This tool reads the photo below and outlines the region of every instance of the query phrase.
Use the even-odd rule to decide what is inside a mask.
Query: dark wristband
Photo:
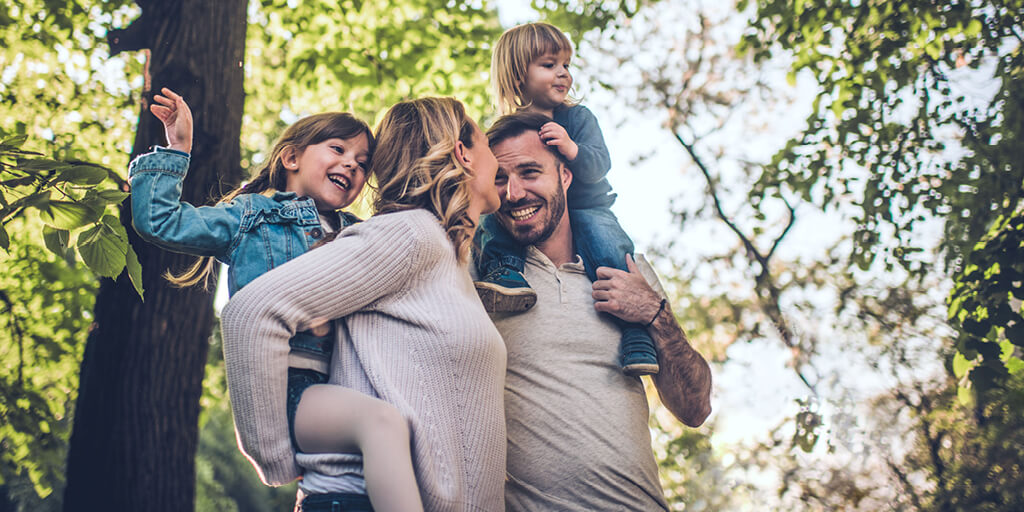
[[[644,327],[650,327],[665,308],[667,301],[668,300],[663,298],[660,303],[659,308],[655,315],[652,318]]]

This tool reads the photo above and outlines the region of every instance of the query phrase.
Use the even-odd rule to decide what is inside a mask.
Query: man
[[[496,183],[502,196],[502,206],[494,215],[520,243],[528,246],[525,276],[537,292],[537,304],[526,313],[491,315],[508,348],[505,400],[508,435],[506,503],[508,510],[667,510],[650,444],[647,401],[640,378],[623,375],[618,363],[619,331],[607,315],[647,326],[657,348],[661,371],[653,377],[663,404],[685,424],[699,427],[710,413],[710,369],[702,357],[691,347],[667,304],[643,276],[638,265],[628,258],[628,272],[609,268],[597,269],[598,280],[591,284],[574,249],[566,193],[573,176],[560,155],[542,142],[537,132],[548,119],[542,115],[519,113],[500,118],[487,133],[499,165]],[[658,283],[651,270],[651,282]]]

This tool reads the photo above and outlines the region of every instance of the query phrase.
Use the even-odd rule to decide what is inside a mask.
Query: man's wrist
[[[644,326],[650,328],[658,319],[666,309],[667,303],[667,299],[662,298],[658,307],[656,311],[649,321]]]

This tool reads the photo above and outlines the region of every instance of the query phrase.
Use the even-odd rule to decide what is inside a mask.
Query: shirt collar
[[[563,264],[556,269],[554,263],[533,244],[527,247],[526,257],[527,261],[546,269],[580,273],[585,274],[585,269],[581,257],[577,254],[574,261]]]

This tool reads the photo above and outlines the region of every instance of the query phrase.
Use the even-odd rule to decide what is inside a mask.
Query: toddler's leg
[[[395,407],[383,401],[341,386],[331,385],[313,385],[303,393],[296,412],[295,423],[295,435],[301,451],[308,453],[338,453],[359,451],[363,454],[364,474],[368,494],[374,510],[378,512],[401,511],[422,511],[423,507],[412,466],[409,429],[406,421]]]
[[[523,276],[525,261],[525,248],[518,244],[493,215],[482,216],[480,228],[477,232],[476,239],[479,250],[477,254],[477,266],[479,278],[474,284],[487,312],[521,312],[529,309],[536,303],[536,295]]]
[[[634,247],[632,241],[619,224],[614,214],[607,208],[590,208],[586,209],[570,209],[569,213],[576,249],[583,260],[588,276],[592,281],[596,279],[596,268],[603,266],[626,270],[625,255],[634,253]],[[632,375],[658,374],[659,368],[653,340],[643,325],[626,322],[612,316],[622,331],[620,346],[620,363],[625,374]]]

